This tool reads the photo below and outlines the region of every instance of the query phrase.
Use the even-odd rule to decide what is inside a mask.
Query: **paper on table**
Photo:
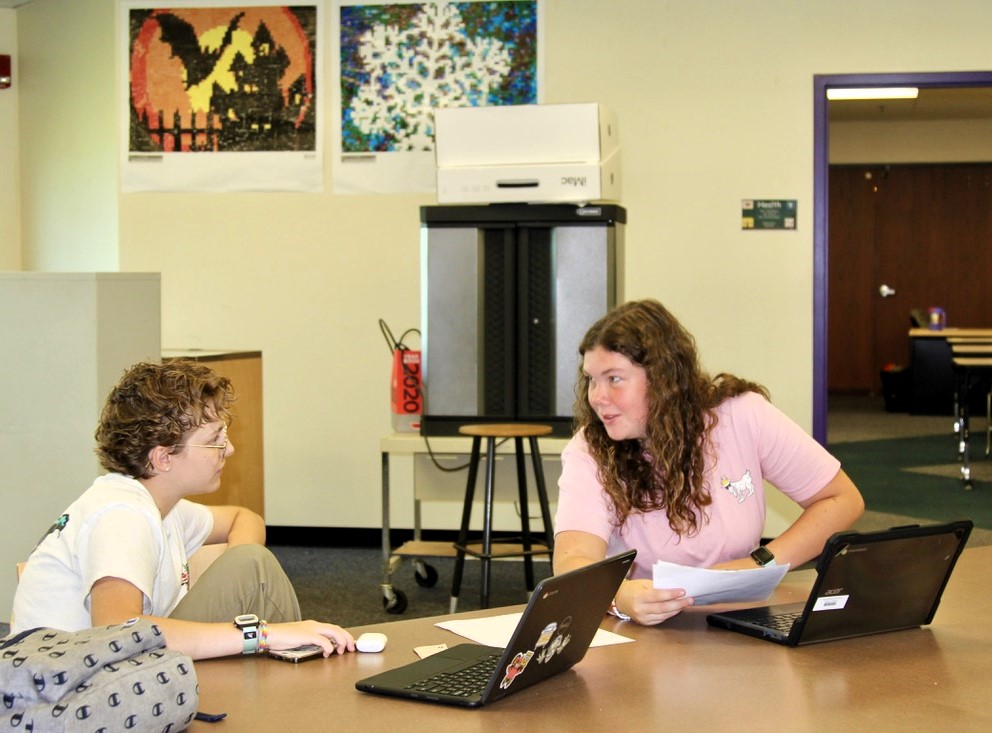
[[[454,619],[436,623],[437,626],[484,645],[505,648],[509,643],[513,633],[517,626],[522,614],[518,612],[503,615],[470,619]],[[632,642],[633,639],[600,629],[598,629],[591,645],[593,647]]]
[[[694,599],[695,605],[703,605],[727,602],[753,602],[767,599],[789,569],[789,564],[767,566],[744,570],[715,570],[690,567],[658,560],[653,567],[653,584],[655,588],[682,588]]]

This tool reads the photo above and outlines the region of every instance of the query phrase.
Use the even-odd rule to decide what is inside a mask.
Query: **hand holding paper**
[[[685,566],[658,560],[653,567],[653,584],[655,588],[684,588],[687,596],[693,597],[695,606],[727,602],[749,602],[762,601],[768,598],[789,569],[789,564],[767,566],[744,570],[715,570]]]

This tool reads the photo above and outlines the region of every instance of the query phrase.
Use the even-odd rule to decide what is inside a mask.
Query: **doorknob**
[[[885,298],[890,297],[896,294],[895,289],[890,287],[886,284],[882,284],[879,288],[879,293],[881,297]]]

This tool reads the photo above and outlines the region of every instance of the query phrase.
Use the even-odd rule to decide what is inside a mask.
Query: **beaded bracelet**
[[[264,653],[268,647],[268,626],[266,620],[261,620],[259,623],[259,640],[257,649],[257,653]]]

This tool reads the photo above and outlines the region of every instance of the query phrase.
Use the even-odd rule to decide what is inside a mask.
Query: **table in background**
[[[225,464],[220,488],[211,494],[190,496],[190,500],[209,505],[234,505],[246,507],[264,517],[264,467],[262,357],[261,351],[228,351],[189,349],[185,350],[172,349],[163,351],[163,359],[179,358],[203,362],[216,373],[230,379],[237,398],[232,407],[234,418],[228,432],[229,437],[236,451]]]
[[[751,728],[773,731],[886,730],[986,731],[992,727],[992,713],[987,700],[992,661],[992,618],[988,612],[988,578],[992,572],[992,545],[963,552],[932,626],[793,649],[705,625],[705,615],[717,606],[692,608],[658,627],[642,627],[605,616],[602,627],[635,638],[635,643],[592,649],[575,668],[478,711],[373,696],[353,689],[357,679],[415,660],[414,646],[459,643],[464,639],[433,625],[442,618],[414,619],[354,629],[355,634],[372,629],[388,634],[389,644],[382,655],[349,654],[295,665],[268,659],[239,657],[197,662],[201,711],[229,713],[222,726],[194,722],[191,732],[214,733],[221,728],[239,731],[384,731],[457,730],[461,733],[533,730],[552,731],[650,731],[676,729],[727,731]],[[812,570],[788,574],[773,596],[775,602],[804,600],[815,576]],[[517,611],[519,607],[457,614],[463,618]]]
[[[959,458],[961,462],[961,479],[966,490],[970,490],[974,487],[971,479],[970,414],[971,393],[976,385],[982,385],[987,400],[992,400],[992,393],[988,392],[988,379],[992,372],[992,357],[986,356],[953,357],[957,384],[955,388],[955,428],[959,438]],[[986,455],[989,455],[989,438],[992,434],[992,425],[986,425]],[[992,419],[992,402],[986,410],[986,419]]]
[[[948,340],[961,338],[970,339],[992,339],[992,329],[964,328],[946,328],[942,330],[932,330],[925,328],[914,328],[909,330],[912,389],[910,412],[916,414],[953,414],[954,375],[951,347]]]

